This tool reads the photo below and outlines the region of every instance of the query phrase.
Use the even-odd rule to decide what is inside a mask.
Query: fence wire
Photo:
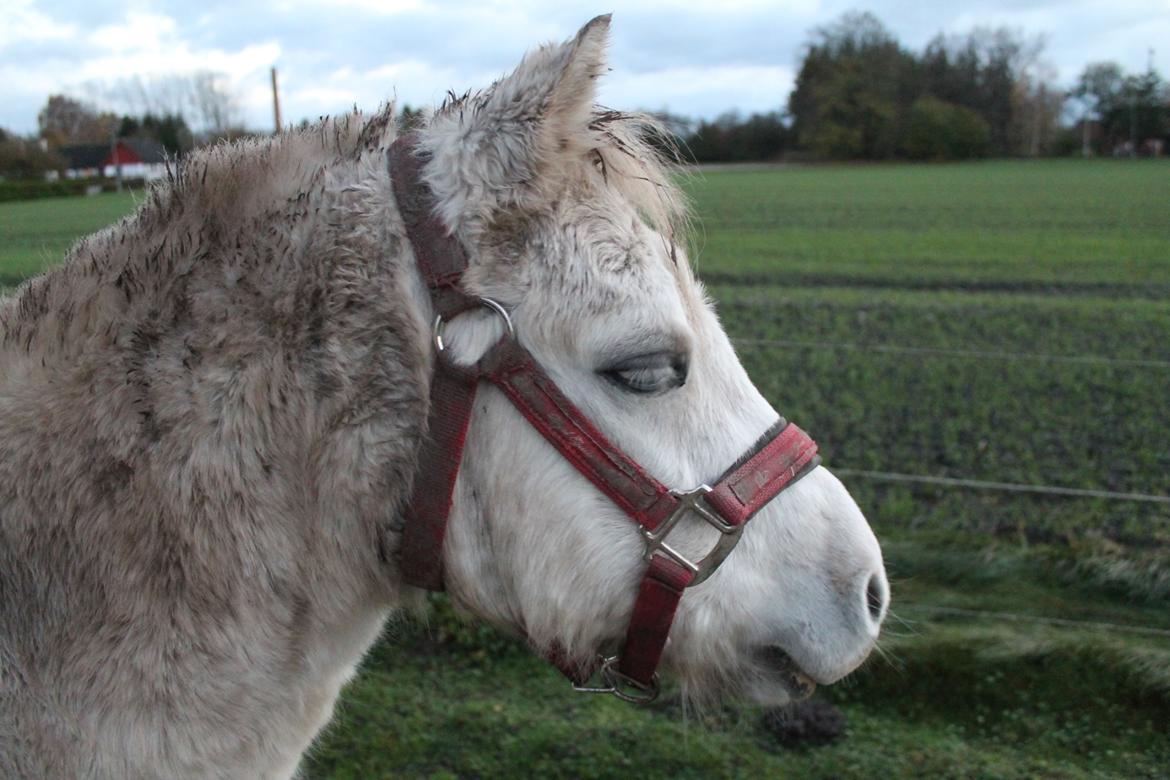
[[[1134,359],[1087,355],[1059,355],[1002,351],[913,347],[897,345],[874,345],[845,342],[749,338],[734,338],[733,343],[744,346],[821,349],[847,351],[860,351],[919,356],[930,356],[1118,366],[1160,369],[1170,369],[1170,361],[1153,359]],[[909,474],[842,467],[834,467],[834,473],[877,481],[932,485],[952,488],[1021,493],[1170,505],[1170,496],[1132,492],[1126,492],[1079,488]]]
[[[954,607],[915,603],[900,603],[897,608],[899,612],[903,611],[922,612],[990,620],[1050,625],[1059,627],[1129,633],[1149,636],[1170,637],[1170,630],[1145,626],[1029,615],[1017,613]]]
[[[829,350],[870,352],[921,356],[954,357],[1015,361],[1025,361],[1090,365],[1105,365],[1162,369],[1170,369],[1170,360],[1117,358],[1091,355],[1055,355],[1051,354],[985,350],[914,347],[895,345],[877,345],[842,342],[748,338],[735,338],[734,344],[747,346],[824,349]]]
[[[1122,492],[1054,486],[1011,483],[969,479],[907,474],[840,467],[834,467],[833,471],[837,474],[878,481],[926,484],[947,487],[1012,492],[1136,502],[1170,505],[1170,496],[1128,492]]]

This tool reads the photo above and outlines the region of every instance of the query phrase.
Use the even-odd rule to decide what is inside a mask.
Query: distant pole
[[[117,132],[118,128],[116,124],[111,124],[110,139],[111,156],[114,162],[116,175],[116,191],[120,194],[123,190],[123,171],[117,143]]]
[[[282,122],[280,104],[279,99],[277,70],[274,65],[271,69],[271,80],[273,99],[275,134],[280,134],[282,127]]]
[[[1138,139],[1137,128],[1137,97],[1136,92],[1131,91],[1130,100],[1130,157],[1137,157],[1137,143]]]
[[[1042,81],[1034,99],[1033,108],[1033,113],[1032,134],[1030,148],[1030,153],[1032,157],[1038,157],[1040,152],[1041,128],[1043,118],[1044,106],[1047,98],[1045,85]]]

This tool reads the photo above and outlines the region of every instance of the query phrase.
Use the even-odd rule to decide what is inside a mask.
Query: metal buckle
[[[654,532],[643,527],[641,531],[646,543],[644,559],[650,562],[656,553],[662,552],[689,570],[695,575],[688,587],[699,584],[709,577],[735,547],[743,531],[744,524],[734,525],[727,523],[706,505],[705,496],[713,491],[710,486],[704,484],[689,491],[670,491],[679,500],[679,504],[668,518]],[[720,539],[707,555],[697,562],[693,562],[666,543],[665,539],[681,519],[689,513],[694,513],[721,533]]]
[[[573,684],[573,689],[578,692],[602,694],[611,694],[624,701],[639,704],[647,704],[654,701],[660,693],[659,679],[656,673],[652,676],[650,684],[646,685],[634,680],[617,670],[616,665],[619,659],[616,655],[604,658],[598,671],[602,685],[597,687]]]

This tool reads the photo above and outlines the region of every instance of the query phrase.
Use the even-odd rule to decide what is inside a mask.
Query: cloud
[[[385,101],[394,99],[400,104],[416,107],[432,107],[440,103],[449,89],[461,90],[486,86],[499,75],[491,72],[466,74],[453,68],[439,67],[419,59],[408,59],[360,71],[350,67],[343,67],[317,78],[303,78],[299,71],[293,71],[288,77],[282,76],[282,100],[285,117],[294,122],[301,118],[313,118],[346,110],[356,105],[362,109],[373,110]],[[269,93],[264,100],[272,100]]]
[[[663,108],[685,116],[710,116],[709,105],[723,106],[724,111],[735,107],[758,112],[778,110],[783,106],[794,81],[794,69],[783,66],[755,66],[728,65],[712,67],[678,67],[633,74],[612,73],[601,85],[601,100],[608,105],[653,110]]]
[[[114,81],[138,74],[153,76],[187,73],[198,70],[210,70],[224,73],[235,87],[265,71],[280,58],[280,45],[273,41],[260,42],[232,51],[216,48],[196,50],[179,34],[179,25],[173,18],[161,15],[131,12],[120,22],[100,27],[87,36],[94,53],[74,69],[74,77],[83,81]]]
[[[422,0],[332,0],[330,7],[338,9],[357,9],[383,16],[394,16],[405,12],[421,10],[427,7]],[[279,5],[283,8],[298,8],[310,12],[320,12],[322,8],[321,3],[310,0],[287,0]]]
[[[10,0],[3,12],[5,19],[5,25],[0,27],[0,52],[16,43],[28,43],[67,40],[75,36],[77,29],[75,25],[59,23],[46,14],[34,8],[32,0]]]
[[[391,95],[418,107],[440,103],[446,91],[483,87],[515,66],[524,52],[540,42],[566,39],[599,10],[596,0],[565,0],[554,5],[538,0],[344,0],[325,8],[311,0],[202,0],[197,5],[185,0],[5,0],[4,26],[0,28],[0,125],[22,132],[34,131],[36,111],[51,92],[71,92],[82,98],[97,95],[85,84],[198,70],[223,71],[241,96],[248,122],[257,128],[270,125],[269,66],[280,67],[284,116],[290,121],[348,110],[353,104],[372,109]],[[857,6],[856,0],[721,0],[715,4],[673,0],[629,0],[615,8],[611,62],[614,71],[601,84],[602,99],[618,108],[663,108],[697,117],[713,117],[726,110],[767,111],[783,107],[808,32]],[[918,49],[937,32],[964,32],[974,25],[1006,25],[1048,35],[1048,53],[1065,84],[1089,61],[1117,58],[1128,70],[1144,69],[1149,46],[1159,46],[1157,65],[1166,74],[1170,66],[1170,12],[1164,0],[972,0],[924,4],[893,0],[872,0],[866,4],[907,47]]]
[[[245,109],[255,109],[259,96],[256,86],[267,79],[268,68],[280,59],[281,47],[274,41],[259,42],[234,50],[219,48],[196,48],[183,37],[183,26],[175,19],[164,14],[130,11],[120,18],[85,32],[75,26],[61,26],[56,36],[42,39],[65,44],[53,47],[38,47],[34,56],[0,57],[0,82],[7,85],[6,96],[23,108],[32,103],[42,105],[50,93],[66,92],[98,103],[120,83],[137,76],[148,80],[207,69],[226,74],[231,88],[244,97]],[[0,115],[0,124],[27,131],[35,121],[35,111],[15,122],[8,116]],[[27,16],[39,24],[56,25],[51,18],[29,8]]]

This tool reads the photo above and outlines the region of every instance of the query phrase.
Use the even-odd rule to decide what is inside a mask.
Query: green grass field
[[[1129,294],[1165,298],[1170,286],[1166,243],[1170,236],[1166,206],[1170,199],[1170,165],[1163,161],[1089,162],[1076,160],[912,166],[816,167],[737,173],[708,173],[691,183],[705,235],[700,236],[699,270],[709,278],[737,278],[771,286],[818,285],[878,286],[906,289],[946,287],[987,288],[995,290],[1072,288],[1081,293],[1122,288]]]
[[[706,235],[698,261],[750,371],[776,405],[817,432],[830,463],[847,468],[1170,496],[1170,405],[1165,403],[1170,371],[1170,166],[1164,163],[1063,162],[931,166],[813,168],[707,176],[692,185]],[[884,521],[998,531],[1024,527],[1033,539],[1089,532],[1117,539],[1170,541],[1170,505],[1018,498],[920,491],[911,506],[887,486],[867,485],[860,490]]]
[[[1170,496],[1170,162],[1066,161],[920,166],[850,166],[711,172],[688,179],[700,225],[695,260],[747,367],[768,398],[819,439],[829,467]],[[883,541],[895,599],[881,654],[851,679],[817,695],[839,706],[848,722],[845,738],[825,747],[783,747],[760,709],[731,703],[719,710],[685,715],[671,697],[649,709],[571,693],[558,675],[511,640],[456,620],[440,597],[430,624],[394,623],[343,697],[337,718],[306,764],[309,777],[971,777],[1166,777],[1170,746],[1170,503],[1028,495],[845,478]],[[0,288],[52,264],[76,236],[111,221],[131,207],[129,197],[105,197],[0,205]]]
[[[14,286],[22,279],[41,272],[59,262],[76,239],[112,223],[130,211],[134,205],[134,196],[130,194],[104,194],[86,198],[64,198],[6,203],[0,204],[0,290]]]

